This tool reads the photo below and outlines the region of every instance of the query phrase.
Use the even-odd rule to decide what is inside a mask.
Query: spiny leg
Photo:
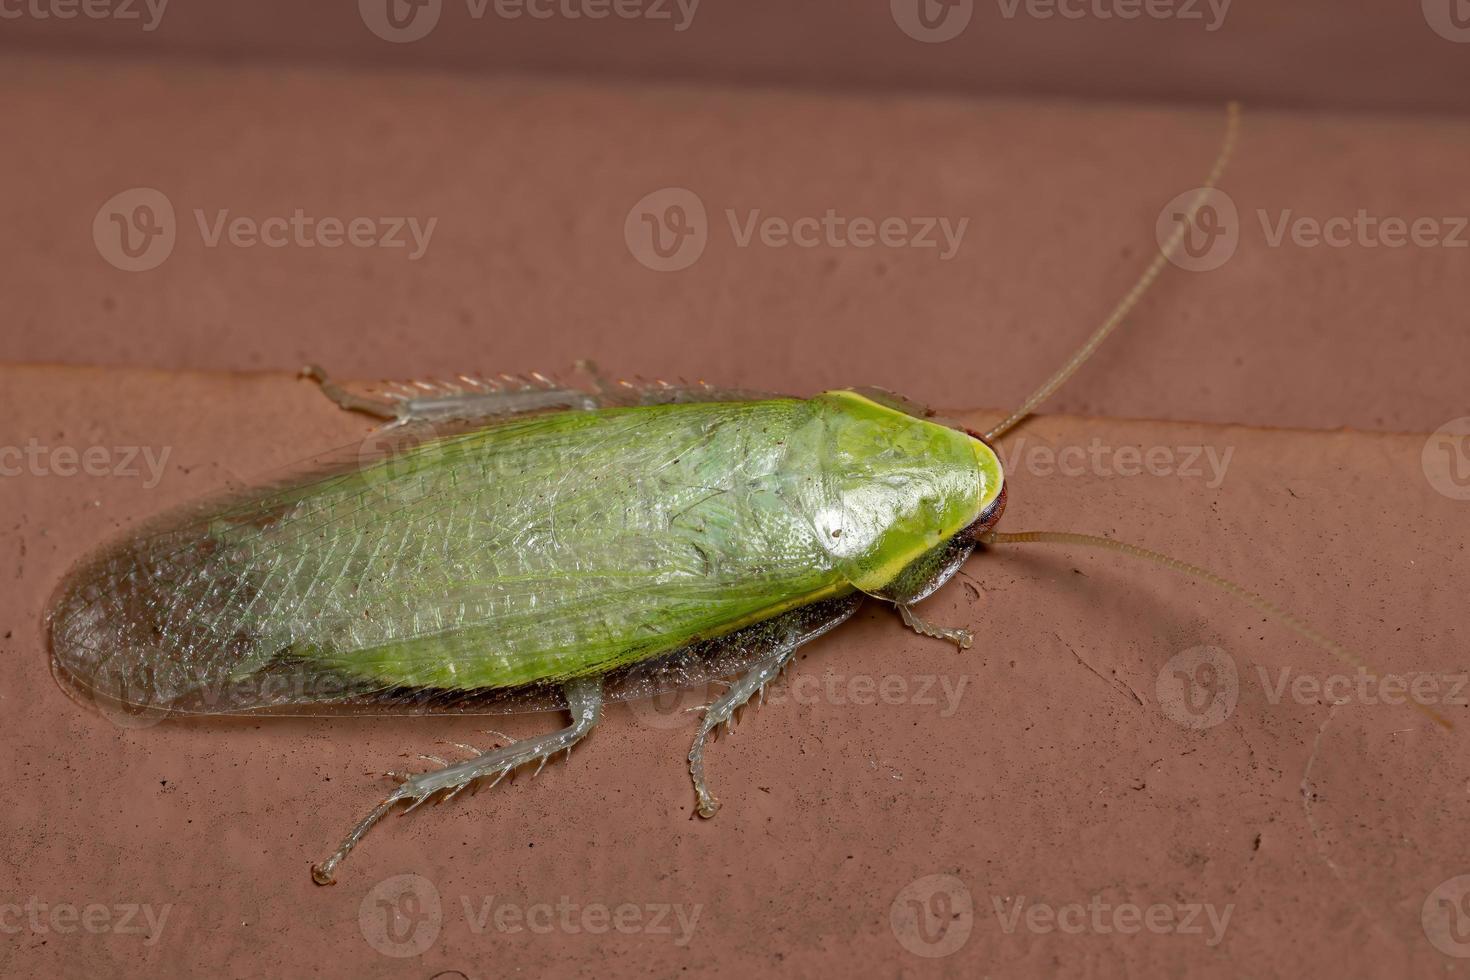
[[[350,831],[332,855],[312,868],[312,878],[318,884],[332,884],[334,871],[372,826],[399,802],[409,802],[408,810],[414,809],[432,796],[442,793],[447,800],[478,779],[494,775],[493,785],[518,766],[539,761],[541,766],[558,751],[568,751],[600,721],[602,702],[602,683],[600,678],[585,678],[569,682],[563,688],[574,721],[569,727],[540,736],[524,739],[466,761],[409,777]]]
[[[387,394],[374,397],[350,392],[330,380],[321,366],[306,365],[300,375],[316,382],[324,395],[343,410],[359,412],[387,421],[390,427],[419,422],[466,421],[485,421],[533,412],[557,409],[591,410],[601,406],[603,381],[592,362],[578,362],[578,368],[593,380],[596,394],[558,385],[540,374],[523,377],[502,376],[496,379],[462,376],[450,381],[422,381],[394,384]]]
[[[307,378],[315,382],[322,394],[344,411],[355,411],[385,420],[396,420],[399,415],[392,400],[385,398],[374,398],[354,394],[345,390],[329,379],[323,368],[314,364],[308,364],[299,371],[300,377]]]
[[[705,818],[713,817],[720,807],[719,801],[710,791],[706,781],[703,758],[706,739],[722,723],[729,724],[737,710],[758,693],[763,692],[765,685],[776,678],[790,661],[797,647],[792,645],[775,658],[749,670],[730,686],[728,690],[705,709],[701,724],[687,758],[698,801],[698,814]]]
[[[906,625],[919,634],[955,643],[960,650],[971,648],[973,641],[973,634],[969,629],[945,627],[930,623],[916,614],[907,603],[898,603],[897,607],[901,617]]]

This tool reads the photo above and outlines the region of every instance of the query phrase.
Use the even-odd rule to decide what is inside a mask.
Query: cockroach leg
[[[537,372],[525,377],[502,376],[493,380],[464,375],[450,381],[421,381],[394,385],[384,397],[373,397],[349,392],[330,380],[323,369],[315,365],[306,365],[300,374],[315,381],[324,395],[344,410],[355,411],[388,421],[390,428],[413,423],[489,421],[534,412],[553,410],[592,410],[603,406],[602,396],[559,385]]]
[[[602,405],[598,396],[573,389],[530,384],[523,386],[508,386],[500,390],[471,390],[441,394],[428,394],[404,399],[399,405],[399,422],[486,421],[534,412],[554,410],[594,410]]]
[[[794,656],[797,646],[793,645],[781,651],[780,655],[752,668],[731,685],[727,691],[705,709],[701,723],[687,758],[697,797],[697,811],[702,818],[714,817],[721,804],[709,789],[706,781],[703,758],[706,740],[723,722],[729,731],[736,711],[764,688],[766,684],[777,677]]]
[[[482,778],[494,776],[496,782],[520,766],[534,762],[543,763],[557,752],[566,750],[590,732],[600,720],[602,704],[602,683],[600,678],[584,678],[567,683],[563,689],[574,721],[567,728],[531,738],[488,752],[474,759],[411,776],[352,829],[332,855],[312,868],[312,878],[318,884],[332,884],[334,871],[373,825],[399,803],[406,802],[410,811],[432,797],[451,798],[467,786]]]
[[[575,369],[586,376],[591,381],[593,392],[598,395],[603,395],[611,389],[611,383],[601,371],[598,365],[592,359],[578,359],[574,365]]]
[[[973,642],[973,634],[969,629],[944,627],[929,623],[914,612],[910,606],[904,603],[898,603],[897,607],[901,617],[906,625],[919,634],[955,643],[958,648],[962,650],[970,648]]]
[[[346,391],[330,379],[320,365],[308,364],[301,369],[300,376],[314,381],[323,395],[343,410],[359,412],[384,420],[396,420],[400,417],[396,406],[392,400],[367,397]]]

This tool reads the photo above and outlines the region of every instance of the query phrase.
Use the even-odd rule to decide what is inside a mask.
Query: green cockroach
[[[1357,659],[1258,597],[1191,565],[1105,538],[1044,532],[999,534],[1007,487],[993,443],[1060,386],[1124,318],[1172,254],[1228,158],[1238,124],[1232,105],[1225,146],[1187,216],[1136,285],[1075,356],[1012,415],[983,435],[956,428],[892,396],[837,390],[806,399],[724,393],[705,388],[489,383],[424,384],[379,398],[350,393],[309,371],[340,406],[377,415],[408,436],[380,458],[328,465],[299,477],[166,517],[96,556],[67,576],[48,614],[54,671],[67,687],[129,706],[183,713],[477,710],[486,703],[568,708],[572,725],[402,780],[311,873],[322,885],[371,826],[399,802],[414,807],[569,749],[597,725],[605,699],[645,695],[723,675],[739,678],[705,710],[687,759],[701,816],[712,817],[719,806],[704,777],[704,746],[709,735],[780,673],[800,646],[846,620],[866,595],[890,602],[917,632],[969,647],[969,631],[927,624],[912,607],[945,583],[980,544],[1029,541],[1097,545],[1157,561],[1230,590],[1352,663]]]

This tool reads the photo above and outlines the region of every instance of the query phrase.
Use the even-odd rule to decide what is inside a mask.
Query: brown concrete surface
[[[1131,283],[1155,242],[1154,225],[1166,202],[1200,182],[1217,148],[1221,112],[986,99],[833,96],[456,75],[7,57],[0,65],[7,128],[0,158],[0,293],[6,300],[0,359],[227,370],[293,369],[309,357],[348,377],[554,370],[589,356],[612,372],[781,389],[876,383],[940,404],[1013,404],[1057,365]],[[1429,220],[1463,246],[1470,128],[1463,120],[1274,112],[1247,107],[1237,158],[1223,185],[1238,207],[1238,251],[1214,272],[1169,271],[1121,334],[1049,408],[1088,414],[1306,427],[1428,432],[1467,412],[1466,266],[1470,247],[1389,246],[1356,236],[1344,247],[1269,244],[1268,231],[1285,218]],[[822,217],[829,207],[842,217],[968,220],[958,251],[947,262],[927,248],[738,246],[726,216]],[[290,217],[298,208],[309,218],[411,217],[438,222],[420,259],[404,248],[208,247],[198,219]],[[625,239],[625,221],[643,197],[672,186],[693,190],[708,211],[705,252],[683,271],[656,272],[637,262]],[[161,190],[176,211],[174,250],[152,271],[125,272],[105,262],[93,237],[94,217],[134,213],[108,200],[139,186]]]
[[[1470,108],[1470,29],[1459,0],[1239,0],[923,0],[934,32],[919,30],[919,0],[616,0],[366,0],[316,4],[279,0],[233,3],[228,0],[92,0],[102,10],[127,16],[36,16],[67,0],[7,0],[0,50],[74,52],[171,58],[500,72],[526,70],[757,85],[796,85],[843,89],[909,89],[1174,102],[1241,98],[1267,105],[1456,112]],[[955,33],[948,41],[925,43],[917,39]],[[390,8],[404,28],[387,29]]]
[[[787,699],[754,711],[711,751],[711,777],[726,806],[713,822],[695,821],[683,761],[691,731],[673,704],[617,709],[565,767],[382,824],[343,868],[336,889],[313,887],[306,871],[383,790],[368,774],[488,726],[523,736],[552,719],[246,720],[127,728],[69,701],[50,676],[39,627],[46,598],[70,563],[132,520],[364,435],[365,424],[328,406],[310,385],[281,375],[220,375],[111,369],[0,368],[0,446],[35,446],[40,474],[0,478],[0,704],[5,712],[2,904],[47,903],[39,927],[1,908],[0,974],[7,976],[578,976],[817,975],[950,976],[1463,976],[1467,961],[1438,953],[1427,937],[1454,909],[1430,899],[1440,883],[1470,872],[1465,826],[1470,710],[1443,705],[1459,727],[1444,733],[1402,706],[1268,697],[1283,671],[1321,681],[1345,670],[1277,626],[1197,584],[1111,556],[1044,548],[987,553],[924,607],[931,618],[980,631],[968,654],[912,634],[878,607],[810,647],[786,681]],[[1012,498],[1003,528],[1057,527],[1107,533],[1201,561],[1270,595],[1399,676],[1466,673],[1465,503],[1434,490],[1421,460],[1425,437],[1043,417],[1010,439]],[[1229,918],[1218,938],[1203,915],[1200,934],[1038,931],[1002,925],[1017,897],[1051,906],[1209,908]],[[1237,704],[1218,725],[1186,727],[1170,659],[1203,644],[1237,667]],[[1122,460],[1086,466],[1084,476],[1047,476],[1042,453],[1092,444],[1165,454],[1157,475],[1128,476]],[[170,451],[159,481],[121,473],[124,446]],[[440,908],[387,901],[374,887],[407,872]],[[699,912],[687,941],[652,929],[658,905]],[[104,447],[107,475],[69,475],[64,448]],[[1232,453],[1220,479],[1191,475],[1189,447]],[[638,905],[644,931],[587,933],[622,905]],[[126,908],[145,905],[163,925],[152,938],[122,929]],[[972,910],[933,892],[930,875],[950,875]],[[505,924],[551,922],[549,932],[497,930],[496,910]],[[903,925],[913,898],[924,912],[921,932]],[[922,957],[963,936],[963,946],[943,958]],[[385,934],[385,914],[411,913]],[[906,692],[875,705],[874,689]]]

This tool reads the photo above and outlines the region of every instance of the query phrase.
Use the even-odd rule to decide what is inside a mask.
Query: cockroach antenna
[[[986,433],[985,440],[992,443],[1016,426],[1065,383],[1087,361],[1110,334],[1122,323],[1176,252],[1199,211],[1223,173],[1234,148],[1239,128],[1239,104],[1231,101],[1227,108],[1227,127],[1220,151],[1210,174],[1192,200],[1183,220],[1156,254],[1139,279],[1100,326],[1058,371],[1037,389],[1010,416]],[[1155,551],[1105,537],[1072,532],[1034,531],[1007,533],[991,530],[978,537],[984,545],[1039,543],[1100,548],[1148,561],[1204,582],[1236,597],[1329,653],[1346,665],[1376,677],[1377,673],[1363,659],[1262,596],[1207,569]],[[1448,720],[1416,700],[1409,701],[1418,711],[1447,730],[1453,727]]]
[[[1118,303],[1111,313],[1069,360],[1028,397],[1012,414],[985,434],[986,441],[993,443],[1026,418],[1075,374],[1129,315],[1179,249],[1188,230],[1193,226],[1197,213],[1214,190],[1232,155],[1238,135],[1240,111],[1239,103],[1232,101],[1227,106],[1226,132],[1217,158],[1207,178],[1192,199],[1184,217],[1130,290]]]

